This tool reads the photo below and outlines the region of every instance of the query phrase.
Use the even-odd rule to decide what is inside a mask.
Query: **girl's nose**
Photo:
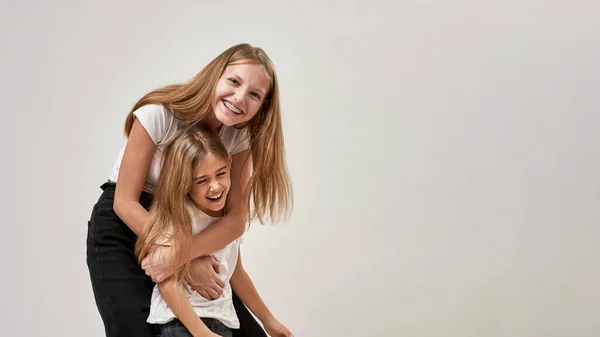
[[[218,181],[214,180],[212,180],[209,185],[209,191],[213,192],[218,190],[219,189],[219,185]]]
[[[234,101],[237,103],[242,103],[245,96],[245,94],[244,90],[240,90],[242,89],[238,90],[234,93]]]

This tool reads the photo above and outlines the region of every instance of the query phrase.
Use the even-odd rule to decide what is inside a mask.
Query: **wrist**
[[[177,255],[177,251],[176,251],[174,246],[170,246],[166,248],[170,250],[170,257],[172,269],[173,273],[174,272],[180,268],[186,263],[190,261],[190,259],[189,258],[185,258],[184,259],[183,254]]]
[[[192,248],[190,254],[190,260],[210,255],[211,254],[204,250],[205,246],[201,241],[201,237],[199,235],[195,235],[193,238],[192,243]]]
[[[262,315],[258,315],[257,317],[261,322],[265,326],[268,322],[277,321],[275,317],[270,312],[266,312],[266,313]]]

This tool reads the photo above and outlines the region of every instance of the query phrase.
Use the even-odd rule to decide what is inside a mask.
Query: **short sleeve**
[[[249,148],[249,141],[247,131],[246,129],[237,129],[233,127],[223,127],[223,131],[220,136],[230,155],[245,151]]]
[[[151,137],[154,143],[158,145],[165,140],[168,135],[173,123],[174,117],[170,112],[161,105],[153,104],[145,105],[141,107],[133,112],[141,124]]]

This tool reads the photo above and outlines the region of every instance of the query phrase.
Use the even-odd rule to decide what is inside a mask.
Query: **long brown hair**
[[[228,153],[218,136],[212,132],[200,127],[187,127],[174,133],[169,139],[162,156],[162,167],[157,184],[154,189],[152,205],[149,214],[149,218],[142,233],[136,241],[135,253],[140,261],[150,252],[157,243],[167,243],[174,246],[177,265],[183,265],[177,272],[178,278],[191,282],[188,271],[189,266],[188,259],[191,252],[192,236],[192,225],[190,216],[187,206],[191,201],[188,194],[193,182],[193,170],[209,153],[215,155],[218,159],[228,160]]]
[[[184,125],[202,125],[213,112],[211,105],[216,85],[223,72],[228,65],[245,62],[255,62],[263,67],[270,81],[270,88],[261,107],[255,116],[243,125],[236,125],[237,128],[247,128],[252,158],[252,174],[244,195],[244,200],[249,207],[252,199],[254,208],[248,220],[256,218],[263,224],[268,217],[273,222],[287,218],[291,211],[293,202],[292,189],[286,166],[278,83],[274,65],[263,49],[246,44],[239,44],[228,49],[214,59],[194,77],[186,83],[170,85],[155,90],[142,97],[134,106],[127,117],[125,125],[125,135],[128,136],[135,118],[133,111],[147,104],[161,104],[170,108]]]

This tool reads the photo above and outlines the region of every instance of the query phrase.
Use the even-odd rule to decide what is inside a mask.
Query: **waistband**
[[[116,183],[111,181],[108,181],[104,183],[99,187],[104,191],[105,194],[109,194],[112,198],[114,195],[116,187]],[[152,194],[149,193],[145,191],[142,191],[140,197],[140,201],[142,204],[146,203],[150,203],[152,200]]]

